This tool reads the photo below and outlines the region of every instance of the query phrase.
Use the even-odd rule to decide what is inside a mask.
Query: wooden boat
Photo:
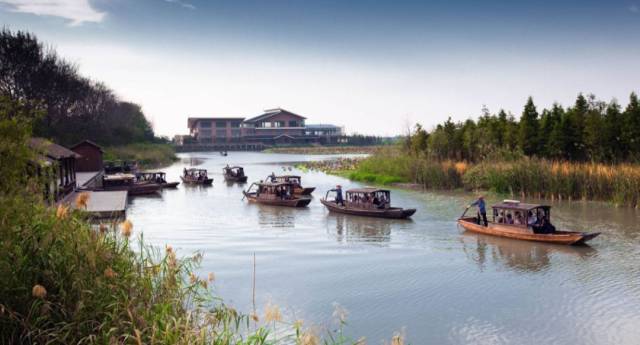
[[[307,196],[298,196],[293,193],[293,183],[268,183],[260,182],[258,183],[252,183],[246,191],[243,191],[244,196],[248,199],[249,202],[253,202],[275,206],[300,207],[306,207],[311,202],[311,198]],[[255,186],[255,192],[251,188]]]
[[[141,172],[136,174],[136,178],[139,183],[145,182],[150,183],[155,183],[160,185],[164,188],[176,188],[179,184],[179,182],[166,182],[166,173],[162,172]]]
[[[582,244],[598,236],[601,233],[591,233],[571,231],[560,231],[555,229],[550,220],[550,206],[546,205],[521,203],[513,200],[506,200],[503,202],[492,206],[493,212],[493,219],[489,222],[487,227],[480,223],[478,217],[462,217],[458,219],[458,223],[467,231],[515,239],[550,243],[566,245],[571,245]]]
[[[231,182],[245,183],[246,182],[248,177],[244,174],[244,170],[243,167],[236,166],[232,167],[227,166],[223,168],[223,174],[226,181]]]
[[[340,213],[370,217],[397,219],[402,219],[410,217],[416,212],[416,209],[406,209],[390,206],[390,191],[388,190],[373,188],[360,188],[346,191],[346,195],[343,204],[338,204],[335,199],[329,201],[329,194],[333,191],[328,191],[325,198],[321,199],[321,203],[331,212],[335,212]]]
[[[119,173],[118,174],[104,175],[102,178],[102,187],[93,190],[114,191],[128,191],[128,194],[132,196],[139,195],[146,195],[156,193],[162,189],[162,186],[156,183],[148,183],[150,182],[140,183],[136,182],[135,175]]]
[[[194,168],[188,169],[185,168],[183,171],[183,176],[181,176],[182,181],[186,184],[193,185],[211,185],[213,181],[213,178],[209,178],[206,169],[198,169]]]
[[[270,181],[273,183],[293,183],[293,191],[295,195],[311,195],[315,189],[315,187],[302,187],[301,182],[301,177],[294,175],[285,175],[277,176],[273,173],[267,177],[266,181]]]

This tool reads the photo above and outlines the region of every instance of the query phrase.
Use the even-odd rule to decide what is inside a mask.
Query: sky
[[[579,92],[595,94],[601,100],[618,99],[624,106],[631,91],[640,92],[640,0],[582,1],[509,1],[485,0],[433,1],[339,0],[329,1],[275,0],[0,0],[0,26],[32,32],[66,59],[78,64],[81,74],[106,83],[123,100],[139,103],[159,135],[186,134],[188,116],[256,116],[266,109],[281,107],[307,117],[307,123],[330,123],[343,126],[350,133],[393,135],[405,133],[407,127],[418,122],[429,129],[449,118],[461,120],[479,116],[484,105],[493,113],[503,108],[519,117],[527,97],[532,96],[538,107],[548,107],[555,102],[570,106]]]

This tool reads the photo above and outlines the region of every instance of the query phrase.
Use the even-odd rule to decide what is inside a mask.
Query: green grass
[[[541,159],[522,157],[518,159],[506,161],[487,161],[474,164],[463,162],[437,161],[421,156],[410,155],[397,147],[378,151],[373,155],[338,173],[350,179],[383,185],[400,182],[409,182],[419,184],[429,189],[453,190],[458,189],[491,191],[500,194],[523,198],[531,197],[555,199],[576,199],[605,201],[624,206],[638,207],[640,203],[640,165],[625,164],[611,165],[592,163],[557,162]]]
[[[172,163],[178,160],[175,151],[171,145],[167,144],[138,143],[122,146],[109,147],[105,149],[105,160],[118,160],[137,161],[143,168],[156,168],[170,165]]]

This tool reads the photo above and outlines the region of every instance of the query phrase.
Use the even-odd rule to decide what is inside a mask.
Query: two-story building
[[[320,137],[306,130],[305,117],[281,108],[267,110],[262,114],[251,118],[237,117],[189,117],[188,124],[190,134],[198,144],[209,144],[240,143],[254,145],[263,145],[267,146],[285,144],[306,144],[319,142]]]

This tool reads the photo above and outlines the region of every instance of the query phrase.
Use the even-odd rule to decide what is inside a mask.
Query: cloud
[[[181,0],[165,0],[166,2],[171,3],[177,4],[184,8],[190,9],[193,10],[196,8],[193,4],[185,2]]]
[[[0,4],[4,4],[8,5],[10,11],[22,13],[28,13],[40,16],[52,16],[64,18],[70,21],[70,25],[75,26],[80,25],[85,22],[92,22],[97,23],[102,21],[107,13],[95,10],[90,4],[89,0],[0,0]]]
[[[640,6],[636,5],[637,4],[634,4],[630,5],[628,9],[633,13],[640,13]]]

